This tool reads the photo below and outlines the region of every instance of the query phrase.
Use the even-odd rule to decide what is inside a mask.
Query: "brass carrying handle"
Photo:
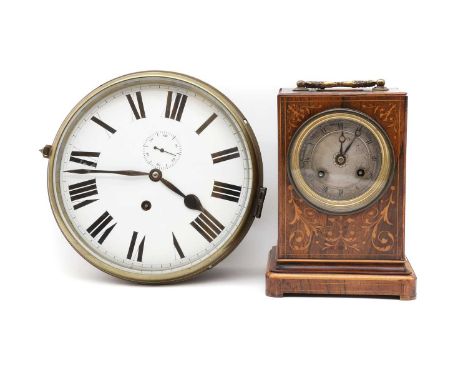
[[[362,88],[373,87],[372,91],[373,90],[381,91],[388,90],[385,86],[385,80],[381,79],[376,80],[367,80],[359,81],[361,80],[353,81],[340,81],[336,82],[324,81],[297,81],[297,90],[306,89],[324,89],[337,87],[356,88]]]

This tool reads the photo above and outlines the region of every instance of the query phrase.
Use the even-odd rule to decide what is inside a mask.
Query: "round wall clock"
[[[303,123],[292,139],[289,149],[289,175],[292,183],[301,196],[308,202],[319,210],[333,214],[351,213],[361,210],[377,200],[388,185],[392,177],[393,171],[393,163],[392,150],[387,136],[383,129],[373,120],[364,114],[353,110],[345,109],[333,109],[316,115]]]
[[[48,183],[49,198],[56,221],[70,244],[89,262],[103,271],[124,279],[147,283],[161,283],[183,280],[210,268],[228,255],[240,242],[256,217],[260,217],[266,189],[262,187],[262,163],[257,141],[247,121],[235,105],[221,93],[209,85],[192,77],[172,72],[150,71],[126,75],[107,82],[93,91],[77,104],[63,122],[52,145],[43,147],[43,155],[49,158]]]

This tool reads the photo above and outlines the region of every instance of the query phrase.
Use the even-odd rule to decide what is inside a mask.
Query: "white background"
[[[467,302],[466,269],[468,265],[467,234],[467,152],[468,128],[466,120],[468,26],[463,2],[357,1],[208,2],[204,1],[114,1],[108,3],[82,0],[78,2],[8,1],[0,5],[0,31],[2,179],[1,187],[0,374],[1,381],[171,381],[315,380],[322,381],[467,380]],[[131,285],[110,277],[93,268],[71,249],[55,224],[46,195],[46,162],[36,150],[51,142],[62,120],[79,99],[103,82],[125,73],[147,69],[173,70],[193,75],[220,89],[236,103],[250,121],[258,137],[264,160],[265,184],[269,190],[262,220],[256,221],[245,240],[227,260],[197,279],[180,285],[157,287]],[[396,300],[349,298],[267,298],[264,293],[264,269],[269,248],[276,242],[277,148],[276,94],[280,87],[292,87],[298,79],[323,80],[380,79],[409,93],[406,252],[418,276],[418,298],[410,303]]]

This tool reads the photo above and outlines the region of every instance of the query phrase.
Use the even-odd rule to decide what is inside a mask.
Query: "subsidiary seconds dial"
[[[52,147],[51,162],[49,173],[49,195],[54,213],[64,234],[79,253],[98,268],[122,278],[143,282],[166,282],[180,280],[194,275],[214,265],[232,251],[246,233],[255,215],[255,201],[260,191],[262,175],[260,155],[255,138],[246,120],[229,100],[214,88],[194,78],[171,72],[142,72],[121,77],[99,87],[78,104],[64,122]]]
[[[146,139],[143,145],[143,154],[146,162],[152,167],[160,169],[167,169],[175,165],[182,153],[182,148],[176,136],[170,132],[164,131],[158,131]]]

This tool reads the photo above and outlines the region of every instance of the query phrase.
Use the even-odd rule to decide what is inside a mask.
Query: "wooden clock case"
[[[278,210],[278,243],[270,252],[266,276],[266,295],[277,297],[290,294],[377,296],[398,297],[403,300],[415,299],[416,293],[416,277],[405,255],[405,171],[407,116],[407,95],[401,91],[384,89],[331,89],[327,90],[281,89],[278,96]],[[294,134],[306,120],[318,113],[335,108],[353,109],[370,116],[384,129],[391,143],[394,159],[394,174],[386,191],[371,205],[359,212],[340,215],[331,215],[319,211],[307,203],[295,190],[288,177],[287,162],[289,145]]]

